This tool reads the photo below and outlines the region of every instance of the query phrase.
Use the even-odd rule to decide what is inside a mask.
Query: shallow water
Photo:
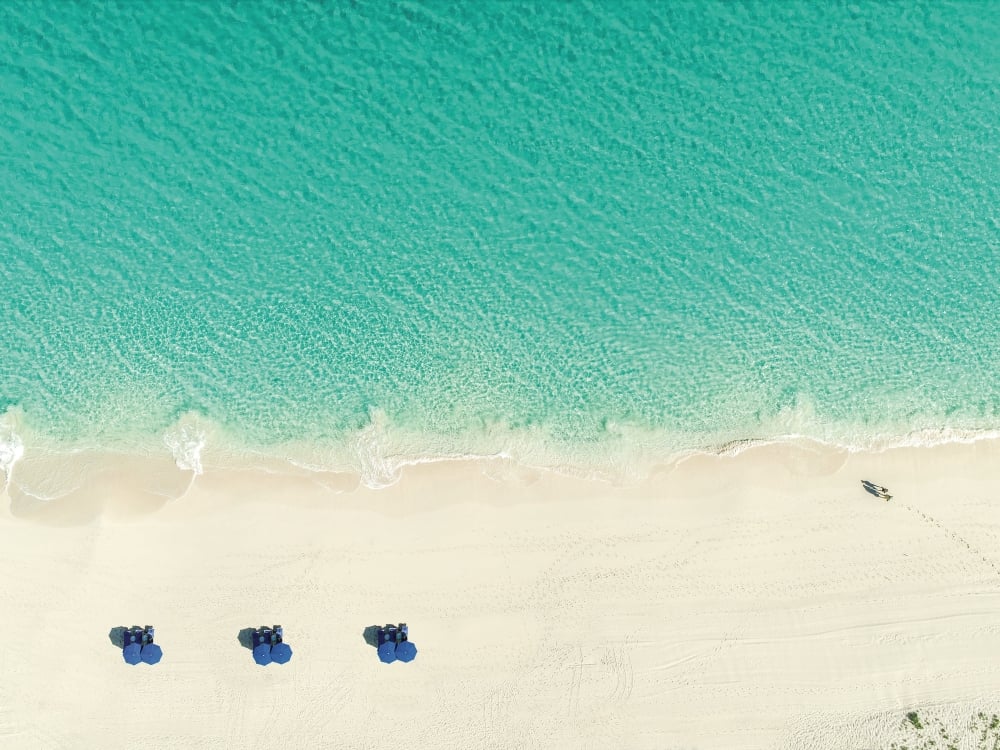
[[[686,449],[795,434],[851,445],[967,436],[1000,427],[1000,21],[987,3],[825,6],[805,2],[752,5],[487,3],[449,9],[438,3],[333,5],[262,2],[218,8],[199,4],[0,5],[0,278],[3,282],[0,408],[9,408],[0,462],[34,446],[117,447],[134,444],[172,450],[182,467],[198,469],[203,447],[273,451],[308,465],[389,473],[401,459],[500,452],[530,463],[629,470]]]

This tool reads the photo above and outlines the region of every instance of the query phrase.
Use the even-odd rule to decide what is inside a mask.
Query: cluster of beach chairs
[[[240,642],[251,650],[254,662],[262,667],[272,663],[285,664],[291,660],[293,650],[284,640],[283,627],[278,625],[245,629],[240,634]],[[112,642],[121,647],[124,661],[131,666],[143,663],[151,665],[156,664],[162,659],[163,653],[161,647],[154,643],[155,630],[151,625],[113,628],[111,634]],[[408,639],[408,626],[404,623],[372,626],[365,630],[365,641],[377,649],[378,658],[384,663],[413,661],[417,653],[417,647]]]
[[[408,640],[408,626],[404,623],[397,625],[387,625],[377,630],[377,651],[380,661],[387,664],[395,661],[410,662],[415,658],[417,651],[415,645]]]
[[[290,646],[283,641],[283,629],[279,624],[272,627],[261,627],[253,630],[251,636],[253,659],[258,665],[263,666],[273,663],[284,664],[291,660],[292,652]]]
[[[123,657],[126,664],[135,665],[142,663],[152,665],[158,663],[162,657],[162,648],[153,642],[154,636],[154,629],[150,626],[134,626],[130,628],[123,628],[122,639]]]

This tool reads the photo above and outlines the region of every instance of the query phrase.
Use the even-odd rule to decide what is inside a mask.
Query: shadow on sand
[[[118,648],[124,648],[124,636],[128,629],[123,626],[112,627],[109,633],[109,639],[114,646]]]
[[[881,499],[887,500],[891,499],[892,495],[889,492],[888,488],[874,483],[868,480],[861,480],[861,483],[864,489],[870,494]]]
[[[238,640],[240,645],[245,648],[251,650],[253,649],[253,634],[257,628],[249,627],[240,630],[238,634]]]
[[[378,634],[379,626],[373,625],[365,628],[363,632],[363,637],[366,643],[371,646],[377,648],[378,644]]]

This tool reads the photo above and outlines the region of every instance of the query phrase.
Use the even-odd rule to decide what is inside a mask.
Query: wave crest
[[[208,439],[208,431],[202,424],[202,418],[194,414],[184,416],[177,425],[164,434],[163,441],[170,451],[178,468],[187,471],[191,471],[196,475],[200,475],[204,472],[201,457]]]
[[[193,411],[183,415],[166,431],[136,436],[111,444],[97,444],[90,440],[66,444],[32,428],[18,407],[0,415],[0,470],[7,479],[25,453],[53,455],[102,450],[147,455],[168,450],[177,468],[196,477],[206,472],[206,466],[238,466],[280,471],[282,465],[318,472],[355,474],[363,486],[375,489],[397,484],[406,467],[429,463],[463,461],[500,461],[507,465],[626,485],[642,481],[656,472],[698,454],[734,456],[759,446],[804,442],[846,453],[1000,440],[1000,430],[992,426],[941,427],[833,424],[817,419],[813,405],[804,398],[758,423],[752,431],[688,432],[606,420],[589,440],[571,440],[548,424],[533,424],[517,426],[501,421],[476,425],[453,433],[423,431],[419,426],[397,420],[380,409],[372,409],[366,422],[352,430],[329,432],[320,438],[278,443],[248,441],[246,436]]]
[[[24,443],[17,431],[21,418],[19,410],[9,409],[0,419],[0,470],[3,474],[6,481],[9,481],[15,464],[24,456]]]

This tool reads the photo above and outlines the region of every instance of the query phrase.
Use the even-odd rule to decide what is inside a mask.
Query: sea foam
[[[169,449],[179,469],[192,472],[196,475],[201,475],[203,471],[201,456],[207,442],[207,433],[200,418],[188,416],[164,434],[163,441]]]
[[[24,445],[22,440],[19,435],[15,432],[11,426],[0,424],[0,471],[4,473],[5,480],[9,481],[11,475],[15,464],[23,457],[24,451]]]

